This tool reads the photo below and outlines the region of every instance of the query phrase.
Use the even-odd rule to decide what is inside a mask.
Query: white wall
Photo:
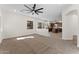
[[[3,31],[4,33],[3,34],[4,38],[14,37],[18,36],[31,34],[34,33],[34,30],[27,30],[27,24],[26,26],[27,22],[26,20],[34,20],[32,19],[31,18],[20,15],[13,12],[10,12],[5,10],[3,11],[2,12],[2,18],[4,23],[3,24],[3,28],[4,26]]]
[[[78,27],[78,22],[77,24],[78,20],[78,16],[77,12],[78,14],[76,6],[78,5],[72,5],[66,9],[62,12],[62,22],[63,20],[62,28],[63,26],[62,35],[62,39],[65,40],[73,40],[73,35],[77,35],[78,31],[77,29]],[[75,15],[75,16],[74,17],[74,15]]]
[[[2,39],[3,28],[1,16],[2,16],[1,13],[1,8],[0,10],[0,42],[1,44],[3,37]]]
[[[61,21],[63,21],[62,28],[62,39],[65,40],[72,40],[72,26],[71,28],[72,24],[72,23],[69,16],[67,16]]]
[[[48,36],[49,35],[47,29],[43,29],[37,30],[37,24],[39,21],[40,20],[35,19],[31,17],[29,17],[18,14],[15,12],[4,10],[2,10],[2,15],[1,19],[3,20],[3,34],[2,32],[4,40],[6,38],[8,38],[20,36],[32,34],[36,33],[41,35]],[[29,20],[33,21],[33,29],[27,29],[27,21]],[[43,22],[41,19],[40,21]]]
[[[71,36],[72,41],[74,39],[72,39],[73,38],[73,35],[77,35],[77,47],[79,47],[79,5],[72,5],[71,7],[68,8],[64,11],[63,12],[62,15],[63,17],[62,17],[62,20],[63,20],[63,33],[62,33],[62,39],[64,39],[67,40],[66,38],[68,38],[68,40],[70,40],[69,38],[71,37],[68,37],[68,36]],[[68,14],[70,14],[68,18]],[[72,30],[70,31],[70,30]],[[70,23],[70,24],[69,24]],[[69,24],[69,25],[68,24]],[[70,24],[71,24],[71,25]],[[71,27],[70,27],[71,26]],[[68,32],[69,31],[69,32]],[[71,31],[72,31],[72,32]],[[67,34],[66,34],[67,33]],[[68,34],[69,33],[69,34]]]
[[[72,17],[72,21],[73,27],[72,25],[73,29],[72,28],[73,31],[73,35],[77,35],[78,33],[78,24],[79,26],[78,19],[78,15],[76,14],[77,15],[72,15],[71,19]]]

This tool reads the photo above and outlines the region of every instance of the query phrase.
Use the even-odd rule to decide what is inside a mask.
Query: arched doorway
[[[63,19],[63,23],[62,28],[63,26],[62,33],[62,39],[65,40],[75,40],[73,41],[76,45],[77,44],[77,40],[78,28],[78,11],[76,10],[72,10],[70,11],[66,14],[65,14]]]

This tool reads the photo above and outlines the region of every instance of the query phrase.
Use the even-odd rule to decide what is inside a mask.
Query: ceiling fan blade
[[[41,8],[39,9],[35,10],[38,11],[43,9],[45,8]]]
[[[36,11],[39,13],[44,13],[41,11]]]
[[[31,8],[24,4],[24,6],[30,10],[33,10]]]
[[[33,9],[34,10],[35,10],[36,4],[34,4]]]
[[[36,11],[35,13],[38,15],[39,15]]]
[[[34,14],[33,12],[32,15]]]

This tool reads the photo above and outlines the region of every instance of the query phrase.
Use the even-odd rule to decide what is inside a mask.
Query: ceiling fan
[[[36,9],[36,4],[34,4],[32,8],[31,8],[24,4],[24,7],[28,8],[28,10],[26,9],[21,10],[21,12],[25,11],[29,11],[26,13],[32,13],[32,15],[35,14],[39,15],[39,13],[43,13],[43,11],[40,11],[44,9],[45,8],[42,8]]]

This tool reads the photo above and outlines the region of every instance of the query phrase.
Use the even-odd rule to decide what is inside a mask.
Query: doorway
[[[78,31],[78,16],[77,12],[78,14],[77,10],[73,10],[71,11],[70,11],[66,14],[65,15],[63,21],[63,25],[62,38],[64,40],[72,40],[75,45],[77,45],[77,41]]]

